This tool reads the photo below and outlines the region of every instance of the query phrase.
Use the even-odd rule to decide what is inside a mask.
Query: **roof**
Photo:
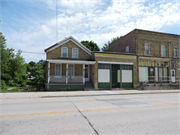
[[[86,52],[91,55],[91,51],[83,45],[77,40],[73,37],[71,36],[68,37],[53,45],[45,49],[44,51],[47,52],[51,51],[60,46],[70,41],[71,41],[82,49]]]

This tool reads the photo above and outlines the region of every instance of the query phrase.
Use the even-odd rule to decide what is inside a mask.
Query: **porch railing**
[[[83,82],[83,76],[69,76],[68,78],[68,82],[72,83],[76,82],[81,83]]]
[[[83,83],[83,76],[60,76],[50,75],[50,83],[54,83],[52,82],[59,83],[66,83],[66,79],[68,83]]]
[[[50,82],[54,82],[58,83],[58,82],[62,83],[66,83],[66,76],[60,76],[50,75]]]

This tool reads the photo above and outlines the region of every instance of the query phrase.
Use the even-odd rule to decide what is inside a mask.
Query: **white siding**
[[[122,70],[122,82],[132,82],[132,70]]]
[[[148,79],[148,67],[139,67],[139,81],[142,82],[149,80]]]
[[[108,69],[98,69],[98,82],[110,82],[110,70]]]

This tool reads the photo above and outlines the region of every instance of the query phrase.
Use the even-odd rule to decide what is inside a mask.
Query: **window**
[[[161,45],[161,57],[165,57],[166,55],[166,49],[164,45]]]
[[[129,53],[129,46],[126,46],[126,53]]]
[[[61,53],[61,57],[67,58],[68,56],[68,48],[66,47],[62,47]]]
[[[98,69],[110,69],[110,65],[108,64],[98,64]]]
[[[57,76],[61,76],[61,64],[56,64],[55,69],[55,75]]]
[[[73,48],[72,51],[72,58],[78,58],[78,48]]]
[[[69,76],[74,76],[74,64],[69,64],[69,73],[68,71]]]
[[[145,44],[145,55],[150,55],[150,45],[149,44]]]
[[[178,57],[178,48],[176,47],[174,47],[174,57]]]

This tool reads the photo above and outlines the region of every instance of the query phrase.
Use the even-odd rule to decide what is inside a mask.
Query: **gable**
[[[57,59],[62,58],[61,56],[63,46],[64,47],[68,48],[68,58],[72,58],[72,50],[73,48],[77,48],[78,50],[78,59],[90,59],[91,55],[85,51],[85,50],[78,46],[73,42],[71,41],[67,41],[69,42],[62,44],[64,45],[59,46],[54,49],[50,51],[48,51],[46,52],[47,56],[47,59]]]
[[[61,46],[70,41],[72,42],[77,46],[83,50],[90,55],[91,55],[91,51],[79,42],[74,38],[71,36],[67,38],[66,38],[63,40],[50,47],[46,49],[45,48],[45,52],[49,52]]]

